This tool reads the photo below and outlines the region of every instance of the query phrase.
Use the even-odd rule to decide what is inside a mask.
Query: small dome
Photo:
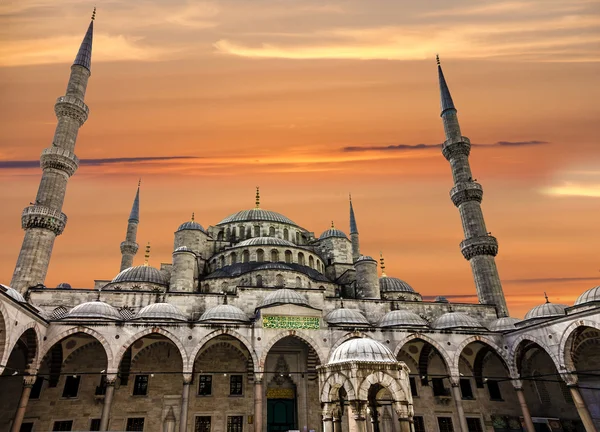
[[[307,300],[301,295],[294,290],[282,288],[268,294],[261,303],[261,307],[263,307],[280,304],[293,304],[305,306],[309,305]]]
[[[171,304],[167,303],[154,303],[144,307],[135,315],[134,319],[155,320],[168,320],[187,321],[187,319],[179,309],[175,306]]]
[[[292,271],[293,269],[292,267],[286,264],[280,263],[267,263],[261,265],[255,268],[257,269],[254,270],[277,270]]]
[[[222,304],[211,308],[204,312],[199,321],[204,322],[248,322],[249,320],[246,314],[240,309],[234,306],[226,304]]]
[[[389,312],[385,314],[379,323],[379,327],[423,327],[428,326],[428,322],[415,313],[410,311],[404,310],[395,310]]]
[[[280,246],[295,247],[295,244],[289,241],[273,237],[254,237],[241,242],[236,245],[237,247],[248,246]]]
[[[72,287],[69,283],[65,282],[61,282],[63,283],[59,283],[56,288],[69,289],[73,288]]]
[[[122,317],[116,308],[106,303],[99,301],[93,301],[80,304],[71,309],[64,317],[66,319],[78,318],[85,319],[99,319],[118,320],[122,320]]]
[[[16,290],[10,287],[4,285],[0,285],[4,290],[5,294],[9,296],[15,300],[15,301],[25,303],[26,301],[24,297]]]
[[[369,256],[361,255],[356,261],[356,263],[364,261],[371,261],[377,263],[377,262],[373,257]]]
[[[443,303],[449,303],[448,299],[446,297],[442,296],[436,296],[434,300],[434,302]]]
[[[369,338],[354,338],[343,343],[333,351],[328,364],[332,364],[355,361],[362,362],[394,363],[398,362],[389,348],[379,342]]]
[[[445,329],[468,328],[472,328],[485,329],[485,327],[475,319],[468,315],[464,313],[458,312],[450,312],[442,315],[432,322],[431,327],[435,329],[441,330]]]
[[[146,265],[137,266],[128,268],[119,273],[111,282],[114,283],[121,282],[144,282],[162,285],[166,285],[167,281],[161,272],[156,268]]]
[[[579,305],[587,303],[592,302],[600,301],[600,286],[596,286],[596,287],[590,289],[581,294],[576,300],[574,305]]]
[[[332,228],[329,229],[325,231],[319,236],[319,240],[321,240],[332,237],[343,238],[347,239],[347,238],[346,234],[342,231],[332,227]]]
[[[489,323],[487,327],[491,331],[495,331],[502,332],[516,329],[515,323],[522,321],[516,318],[508,317],[503,317],[495,320]]]
[[[192,249],[186,246],[180,246],[174,250],[174,253],[181,252],[189,252],[193,253]]]
[[[179,231],[186,230],[201,230],[199,231],[205,232],[205,231],[202,225],[194,221],[188,221],[183,223],[178,227],[177,232]]]
[[[370,324],[363,314],[358,310],[342,308],[338,308],[330,312],[324,319],[330,324],[337,325],[350,325],[369,326]]]
[[[292,220],[276,212],[257,208],[240,211],[229,216],[220,221],[217,225],[221,225],[235,222],[258,221],[262,221],[275,222],[292,225],[297,225]]]
[[[565,310],[568,306],[561,304],[556,304],[548,302],[541,305],[536,306],[527,313],[524,318],[525,320],[539,318],[545,318],[563,316],[565,315]]]
[[[385,276],[380,278],[379,279],[380,292],[404,292],[415,293],[414,289],[407,283],[401,279],[389,277]]]

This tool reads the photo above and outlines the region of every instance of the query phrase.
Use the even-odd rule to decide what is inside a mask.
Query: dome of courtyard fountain
[[[175,306],[169,303],[154,303],[144,307],[135,315],[133,319],[150,320],[166,320],[187,321],[187,319],[183,313]]]
[[[407,310],[396,310],[386,313],[382,318],[379,323],[379,327],[428,327],[428,322],[415,313]]]
[[[204,312],[198,321],[205,322],[249,322],[248,316],[240,309],[232,305],[222,304],[211,308]]]
[[[64,319],[96,319],[119,320],[123,319],[118,310],[109,304],[99,301],[91,301],[76,306],[69,311],[64,317]]]
[[[261,304],[261,307],[271,306],[275,305],[284,304],[292,304],[304,306],[309,306],[309,304],[305,297],[304,297],[295,291],[290,289],[282,288],[268,294],[263,300]]]
[[[395,363],[397,363],[397,360],[389,348],[381,343],[369,338],[354,338],[343,343],[333,351],[329,360],[328,364],[342,363],[355,361],[360,362]]]
[[[438,330],[451,329],[467,328],[472,329],[485,329],[485,327],[478,321],[474,318],[464,313],[458,312],[450,312],[442,315],[436,319],[432,322],[431,327]]]

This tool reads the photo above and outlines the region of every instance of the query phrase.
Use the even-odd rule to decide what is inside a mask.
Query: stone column
[[[411,424],[412,422],[407,418],[399,418],[400,430],[400,432],[410,432],[412,431]]]
[[[23,377],[23,387],[17,410],[14,417],[13,422],[11,429],[11,432],[19,432],[27,407],[31,390],[36,380],[37,376],[35,375],[31,375]]]
[[[340,409],[336,408],[333,412],[333,432],[342,432],[342,413]]]
[[[581,420],[587,432],[597,432],[593,420],[576,384],[569,386],[572,398],[576,407]]]
[[[354,401],[350,404],[352,411],[352,417],[354,421],[354,431],[351,427],[349,432],[366,432],[366,421],[365,414],[366,406],[365,402],[361,401]]]
[[[413,410],[412,406],[406,403],[394,402],[393,407],[395,412],[398,417],[399,424],[399,428],[400,432],[413,432],[413,419],[412,421],[413,414]]]
[[[334,432],[333,425],[333,413],[332,404],[328,403],[324,403],[323,405],[322,414],[323,428],[323,432]]]
[[[182,396],[180,416],[180,421],[179,432],[187,432],[188,415],[189,395],[192,378],[191,374],[183,374],[183,383]]]
[[[516,384],[513,382],[521,408],[527,432],[535,432],[535,430],[531,416],[526,401],[522,385],[519,380]]]
[[[254,386],[254,432],[263,432],[263,405],[264,397],[262,376],[255,375]]]
[[[462,398],[459,386],[459,378],[452,378],[451,381],[452,391],[456,406],[460,425],[460,430],[463,432],[468,432],[468,428],[466,419],[462,403]]]
[[[101,417],[100,426],[99,431],[107,431],[109,422],[111,406],[115,388],[116,378],[116,374],[107,375],[106,385],[106,389],[103,406]]]

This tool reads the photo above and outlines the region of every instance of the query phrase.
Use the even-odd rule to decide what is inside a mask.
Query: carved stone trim
[[[135,255],[139,249],[139,245],[135,242],[123,241],[120,245],[120,249],[122,254],[130,254]]]
[[[442,145],[442,152],[445,158],[449,161],[453,158],[459,155],[469,156],[470,152],[471,145],[470,140],[466,137],[462,137],[459,139],[450,139],[445,141]]]
[[[89,109],[85,103],[78,98],[71,96],[62,96],[57,99],[55,106],[55,113],[58,118],[63,117],[69,117],[74,119],[78,121],[80,126],[84,124],[88,117]]]
[[[455,206],[458,207],[462,204],[469,201],[476,201],[481,203],[483,195],[483,190],[482,186],[478,183],[474,182],[462,182],[457,184],[450,191],[450,196]]]
[[[73,175],[77,169],[79,164],[78,158],[68,150],[53,146],[54,147],[47,148],[42,151],[40,162],[42,169],[54,169],[64,171],[69,177]]]
[[[461,251],[465,259],[469,260],[475,256],[484,255],[496,256],[498,252],[498,246],[497,239],[490,235],[489,235],[470,238],[465,240],[460,243]]]
[[[35,228],[42,228],[47,229],[53,232],[58,236],[63,232],[67,222],[67,216],[63,213],[52,208],[40,205],[34,205],[24,208],[22,215],[22,229]]]

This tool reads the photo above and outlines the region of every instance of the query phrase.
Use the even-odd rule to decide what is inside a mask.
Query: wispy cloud
[[[563,184],[556,186],[550,186],[541,190],[542,193],[548,195],[566,197],[589,197],[600,198],[600,184],[589,184],[570,182],[564,182]]]
[[[438,149],[442,147],[442,144],[421,144],[412,145],[408,144],[377,145],[361,146],[348,146],[341,149],[344,152],[356,152],[379,151],[406,151],[419,150]],[[546,144],[550,143],[546,141],[536,140],[532,140],[528,141],[501,141],[491,144],[480,144],[472,143],[471,145],[483,148],[498,147],[517,147],[537,145]]]
[[[179,160],[187,160],[200,159],[199,157],[191,156],[167,156],[163,157],[134,157],[112,158],[86,159],[80,159],[80,166],[97,166],[117,164],[136,163]],[[21,160],[19,161],[0,161],[0,169],[23,169],[36,168],[40,166],[39,160]]]
[[[600,280],[600,276],[595,277],[564,277],[542,278],[520,279],[510,279],[502,280],[502,283],[507,284],[540,284],[572,282],[581,281],[596,281]]]

